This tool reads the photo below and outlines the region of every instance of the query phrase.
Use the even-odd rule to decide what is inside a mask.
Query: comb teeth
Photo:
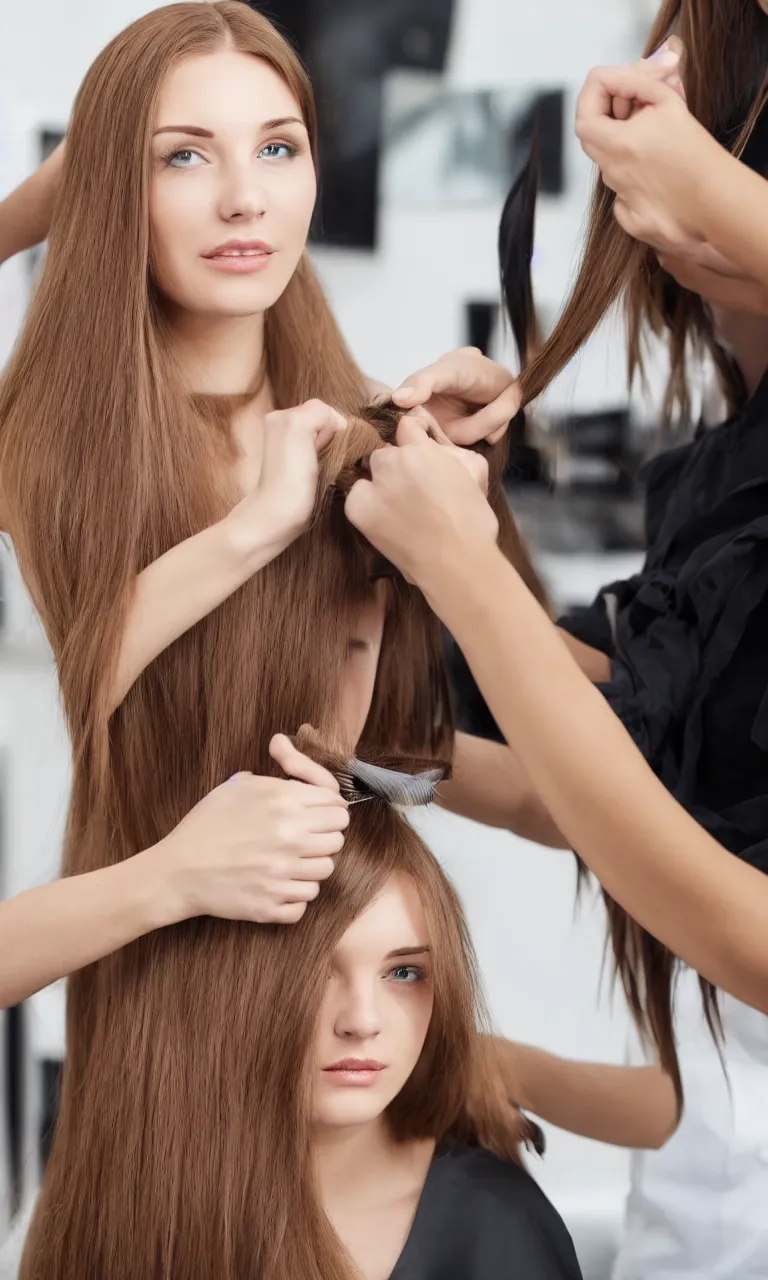
[[[410,807],[430,804],[434,800],[436,788],[443,776],[443,770],[437,767],[415,775],[385,768],[355,758],[348,762],[347,769],[337,775],[342,794],[350,804],[373,798],[377,798],[394,807]]]

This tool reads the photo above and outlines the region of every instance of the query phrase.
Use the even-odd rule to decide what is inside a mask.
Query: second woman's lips
[[[327,1072],[352,1072],[371,1073],[380,1071],[385,1069],[385,1065],[375,1060],[347,1058],[339,1061],[331,1066],[323,1069]]]
[[[250,241],[230,240],[204,255],[207,259],[226,257],[236,257],[245,256],[249,257],[272,254],[273,248],[265,242],[259,241]]]

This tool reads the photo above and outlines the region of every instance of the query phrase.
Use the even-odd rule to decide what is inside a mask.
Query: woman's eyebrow
[[[387,954],[385,959],[389,960],[404,957],[410,957],[429,953],[431,949],[429,945],[417,945],[413,947],[407,947],[396,949]]]
[[[164,126],[155,130],[155,136],[164,133],[178,133],[209,138],[213,138],[214,134],[210,131],[198,126],[183,125],[181,126]]]
[[[155,130],[155,135],[163,133],[178,133],[209,138],[213,138],[215,133],[199,126],[189,125],[163,126]],[[297,117],[286,116],[267,120],[259,126],[261,132],[267,132],[291,124],[298,125],[305,129],[304,121]]]

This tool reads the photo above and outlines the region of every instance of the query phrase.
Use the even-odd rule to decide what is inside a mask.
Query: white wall
[[[628,1025],[622,1004],[597,999],[605,922],[600,909],[584,909],[574,922],[572,859],[437,813],[424,819],[424,830],[456,879],[466,903],[498,1027],[507,1034],[577,1056],[621,1060]],[[394,381],[463,340],[461,301],[496,294],[495,244],[499,207],[438,213],[384,210],[378,255],[318,252],[317,259],[332,302],[361,364],[373,375]],[[632,57],[640,43],[639,0],[603,0],[462,0],[450,68],[451,80],[464,87],[520,82],[577,87],[590,64]],[[33,5],[4,5],[0,17],[0,187],[18,179],[33,161],[32,127],[65,122],[79,81],[99,48],[123,25],[154,6],[144,0],[78,0],[77,6],[39,0]],[[7,894],[45,878],[57,857],[66,787],[67,755],[51,667],[43,652],[26,641],[0,654],[0,745],[7,757]],[[547,309],[556,309],[564,294],[578,246],[590,172],[573,140],[568,149],[569,193],[557,206],[541,204],[536,289]],[[628,1170],[624,1154],[553,1133],[543,1180],[563,1206],[575,1213],[578,1199],[606,1197],[618,1213]],[[622,335],[608,325],[589,345],[579,365],[552,394],[553,403],[592,407],[624,400]],[[12,263],[0,273],[0,361],[8,352],[24,286],[24,264]],[[60,1033],[55,1001],[53,1014],[45,1011],[37,1031],[41,1042]],[[594,564],[590,577],[609,581],[612,569]],[[569,581],[568,597],[578,594]]]

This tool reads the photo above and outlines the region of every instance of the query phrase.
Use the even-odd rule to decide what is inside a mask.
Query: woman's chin
[[[316,1100],[313,1115],[315,1125],[324,1129],[338,1129],[370,1123],[378,1119],[383,1113],[389,1101],[376,1096],[374,1091],[366,1090],[350,1090],[336,1093],[332,1098],[326,1096]]]
[[[179,319],[183,317],[214,320],[231,319],[242,319],[264,315],[275,303],[283,292],[282,288],[276,289],[271,282],[257,277],[224,277],[219,280],[202,282],[200,287],[192,288],[187,287],[182,291],[167,290],[165,296],[170,304],[170,315]]]

